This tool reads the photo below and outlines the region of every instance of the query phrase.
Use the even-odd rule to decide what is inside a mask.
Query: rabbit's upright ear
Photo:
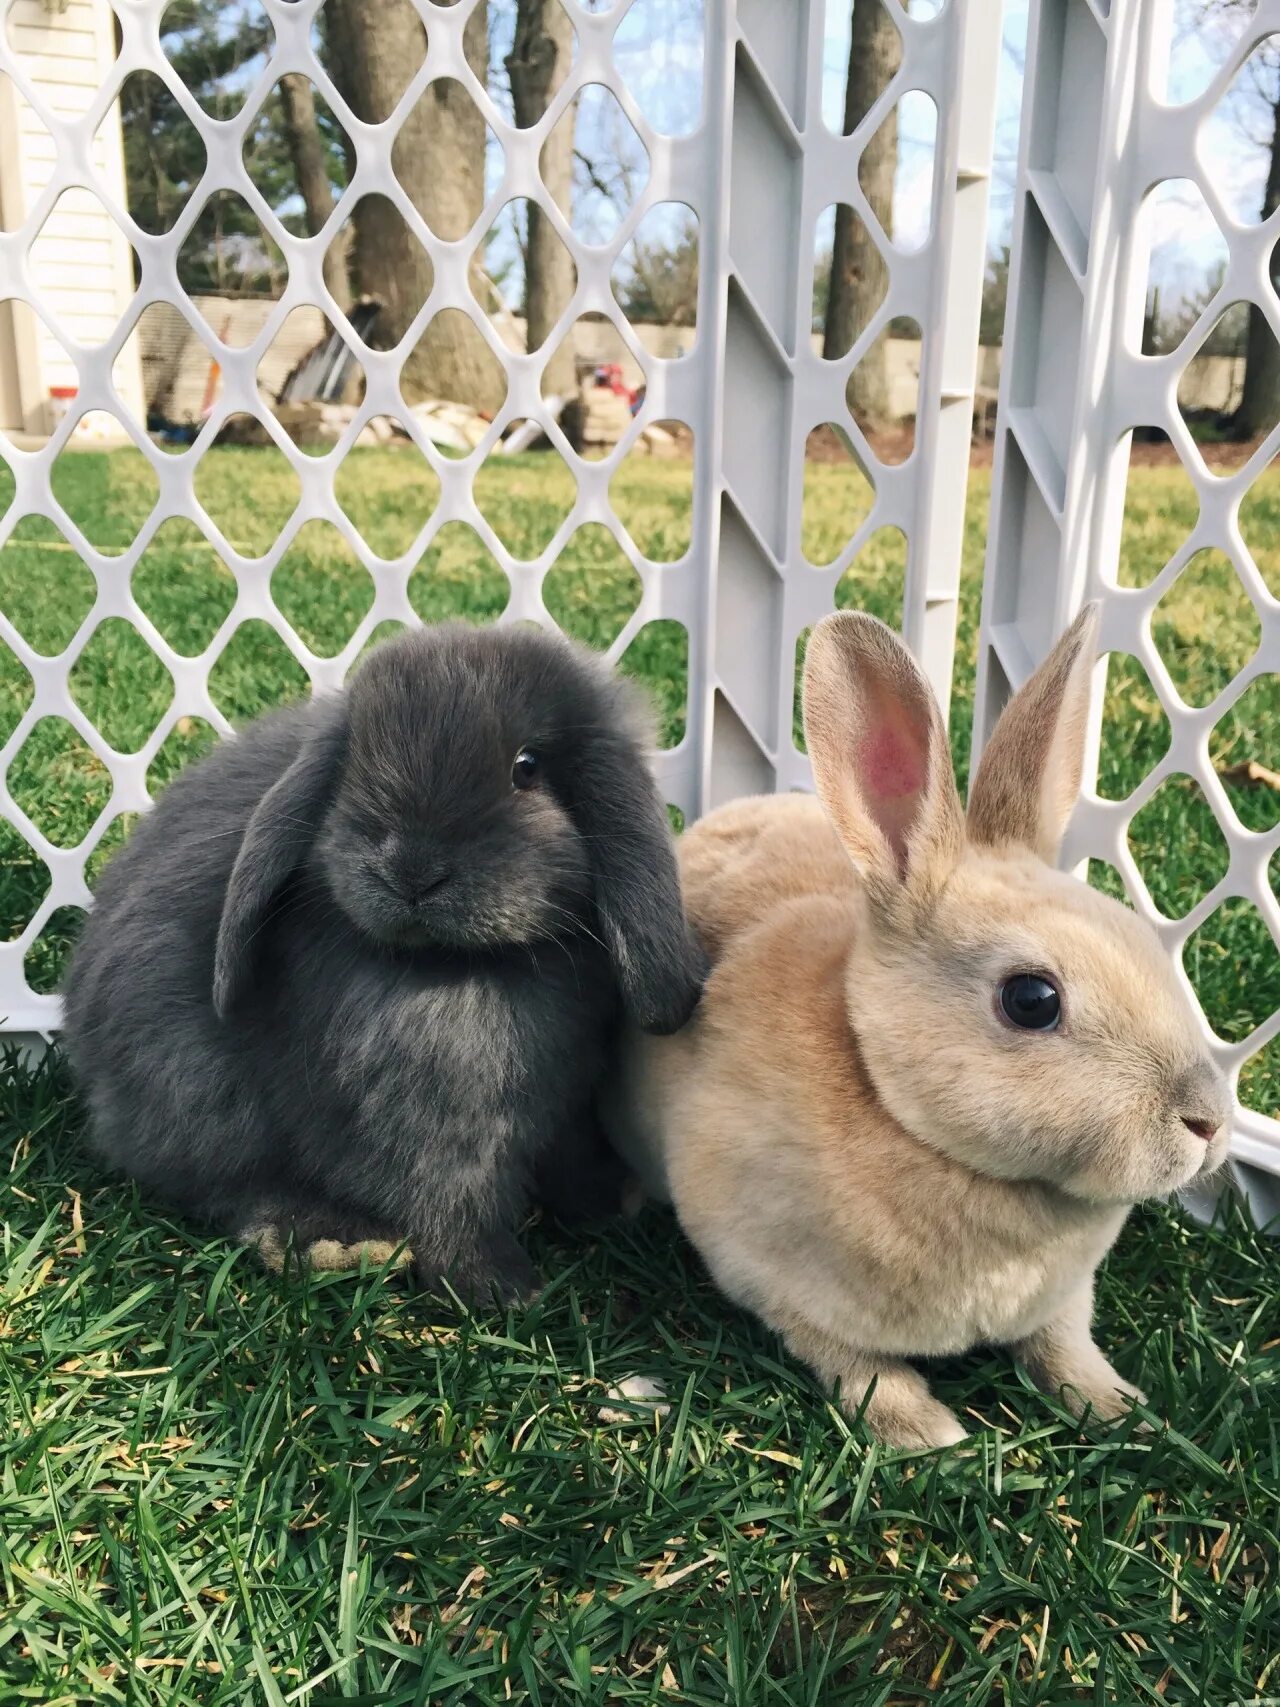
[[[345,709],[336,701],[313,706],[314,723],[295,759],[281,777],[266,791],[250,818],[233,867],[223,907],[216,944],[213,991],[214,1006],[219,1018],[226,1018],[246,992],[251,976],[251,947],[281,889],[306,856],[331,793],[345,735]]]
[[[663,801],[650,775],[637,742],[611,731],[599,731],[582,753],[576,781],[574,819],[590,850],[598,920],[626,1009],[644,1030],[658,1034],[672,1034],[690,1018],[699,1000],[707,963],[685,920],[672,835]]]
[[[1084,607],[1045,661],[1014,696],[1000,718],[986,748],[970,790],[967,825],[971,841],[984,846],[1016,846],[1031,850],[1051,864],[1056,860],[1066,825],[1079,793],[1083,767],[1092,674],[1096,658],[1099,606],[1094,602]]]
[[[887,626],[867,614],[841,612],[822,619],[808,642],[804,681],[804,728],[819,795],[872,899],[890,907],[901,897],[924,899],[934,893],[952,869],[962,848],[963,822],[945,730],[932,689],[906,646]]]

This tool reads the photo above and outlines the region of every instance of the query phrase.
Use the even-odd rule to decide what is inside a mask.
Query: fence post
[[[796,644],[802,633],[833,606],[836,584],[872,534],[883,525],[901,528],[908,541],[902,627],[946,708],[950,698],[987,216],[1002,8],[956,0],[935,17],[887,8],[902,37],[902,66],[851,136],[832,135],[822,120],[822,84],[826,5],[811,0],[783,10],[768,0],[738,0],[733,27],[723,43],[726,227],[720,251],[724,354],[719,413],[720,481],[707,566],[706,674],[699,684],[705,743],[701,764],[700,811],[740,794],[806,786],[809,765],[792,741]],[[913,253],[882,240],[891,280],[886,300],[845,357],[829,362],[813,349],[811,332],[815,236],[818,218],[834,202],[848,203],[871,231],[878,230],[857,178],[861,152],[903,95],[914,90],[930,96],[939,114],[931,183],[932,216],[927,240]],[[898,467],[879,463],[850,416],[844,396],[850,373],[880,335],[901,315],[924,329],[914,453]],[[834,562],[819,569],[805,561],[801,545],[807,437],[827,421],[848,433],[875,484],[874,507]]]
[[[1130,653],[1145,667],[1169,718],[1170,750],[1126,801],[1103,800],[1095,790],[1107,664],[1097,666],[1084,790],[1064,843],[1065,864],[1103,858],[1119,872],[1136,907],[1158,931],[1193,998],[1181,957],[1187,940],[1228,895],[1253,900],[1280,945],[1280,908],[1266,881],[1266,866],[1280,834],[1253,834],[1236,821],[1209,757],[1209,735],[1227,705],[1280,656],[1280,603],[1270,597],[1240,538],[1236,512],[1243,490],[1280,448],[1280,431],[1274,432],[1239,477],[1224,482],[1205,471],[1177,405],[1179,376],[1227,304],[1247,295],[1261,301],[1274,329],[1280,310],[1260,262],[1248,263],[1260,240],[1228,217],[1218,218],[1233,251],[1228,276],[1179,350],[1165,357],[1141,354],[1149,249],[1142,203],[1158,182],[1187,177],[1212,194],[1196,151],[1198,120],[1212,108],[1254,46],[1280,24],[1278,0],[1264,0],[1210,88],[1188,109],[1166,104],[1162,80],[1170,48],[1172,0],[1031,0],[1010,273],[984,589],[972,757],[975,766],[1001,709],[1088,598],[1102,601],[1101,651]],[[1195,550],[1214,545],[1230,555],[1258,611],[1264,635],[1256,658],[1210,706],[1196,711],[1181,701],[1152,639],[1151,613]],[[1126,842],[1129,823],[1164,780],[1177,772],[1199,781],[1232,852],[1229,872],[1184,919],[1168,920],[1155,908]],[[1132,430],[1145,425],[1166,430],[1202,497],[1195,533],[1147,588],[1119,586],[1120,553]],[[1234,1178],[1263,1220],[1280,1210],[1280,1123],[1237,1106],[1233,1136]],[[1224,1043],[1202,1020],[1206,1040],[1230,1074],[1280,1030],[1278,1013],[1241,1043]]]

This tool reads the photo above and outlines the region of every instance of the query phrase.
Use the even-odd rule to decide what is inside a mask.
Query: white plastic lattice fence
[[[1155,927],[1191,989],[1185,961],[1200,933],[1224,905],[1237,916],[1251,907],[1265,970],[1280,952],[1280,827],[1250,829],[1241,821],[1210,751],[1213,736],[1234,704],[1257,683],[1276,685],[1280,656],[1280,584],[1258,567],[1266,530],[1247,543],[1241,528],[1241,504],[1280,451],[1280,423],[1232,464],[1206,461],[1179,406],[1179,379],[1230,304],[1257,303],[1273,336],[1280,333],[1280,309],[1269,271],[1280,215],[1250,225],[1228,193],[1230,174],[1206,169],[1208,126],[1247,59],[1280,28],[1279,0],[1262,0],[1209,87],[1188,103],[1166,98],[1165,69],[1170,63],[1172,0],[1032,0],[1009,294],[975,715],[975,757],[1009,692],[1020,685],[1085,599],[1103,600],[1103,649],[1139,661],[1168,720],[1169,747],[1127,799],[1103,798],[1094,766],[1068,836],[1068,860],[1101,859],[1117,870],[1134,905]],[[1153,193],[1174,180],[1198,187],[1230,255],[1219,287],[1179,346],[1163,355],[1143,354]],[[1128,838],[1133,821],[1171,778],[1194,779],[1226,845],[1220,873],[1185,917],[1169,918],[1157,905]],[[1198,501],[1198,517],[1184,541],[1146,585],[1119,584],[1131,440],[1142,428],[1163,430]],[[1189,689],[1174,645],[1161,645],[1153,628],[1174,585],[1205,551],[1221,552],[1231,565],[1203,613],[1204,633],[1192,639],[1208,651],[1214,678],[1208,692]],[[1280,1122],[1238,1105],[1232,1146],[1237,1180],[1263,1219],[1280,1211]],[[1224,1068],[1236,1076],[1280,1037],[1280,1011],[1205,1032]],[[1233,597],[1258,645],[1244,666],[1223,618]],[[1253,983],[1275,990],[1276,978],[1229,966],[1237,1006],[1247,1010]],[[1276,764],[1277,728],[1249,717],[1253,733]],[[1096,677],[1095,733],[1104,737],[1105,662]],[[1161,852],[1172,861],[1187,850],[1171,846]]]
[[[0,295],[40,311],[74,363],[78,395],[45,446],[3,449],[16,489],[0,525],[0,550],[26,518],[47,518],[94,576],[92,607],[56,656],[38,651],[9,611],[0,613],[0,638],[32,679],[31,701],[0,750],[0,812],[49,870],[50,888],[14,940],[0,947],[0,1019],[8,1031],[44,1032],[57,1025],[57,996],[30,987],[23,960],[56,908],[89,905],[85,863],[118,815],[147,808],[147,767],[182,718],[228,727],[209,689],[210,673],[241,624],[259,618],[275,630],[317,690],[335,687],[381,622],[415,622],[408,577],[448,522],[473,528],[511,584],[503,619],[549,623],[543,583],[565,544],[587,522],[606,527],[640,579],[641,598],[610,650],[617,659],[651,619],[675,619],[689,632],[688,729],[679,745],[655,758],[668,798],[691,816],[737,791],[802,784],[807,768],[791,737],[797,636],[832,604],[836,581],[880,526],[900,528],[909,542],[902,623],[945,701],[950,684],[1000,24],[996,5],[884,0],[902,39],[901,67],[852,136],[833,134],[822,121],[823,0],[708,0],[702,32],[701,120],[687,136],[660,135],[629,88],[613,42],[635,5],[564,0],[577,39],[572,72],[536,126],[517,130],[467,63],[462,35],[475,0],[447,6],[414,0],[426,28],[426,54],[385,123],[363,123],[343,100],[311,45],[319,0],[262,0],[273,33],[266,56],[235,117],[213,121],[177,78],[161,47],[162,0],[115,0],[120,48],[106,76],[73,101],[51,99],[43,0],[13,0],[0,19],[0,67],[57,147],[37,196],[0,242]],[[502,174],[468,236],[449,243],[428,228],[392,169],[392,140],[425,87],[447,77],[466,89],[502,150]],[[259,191],[243,157],[259,108],[282,75],[295,70],[309,77],[352,141],[355,166],[325,228],[310,239],[291,234]],[[399,347],[369,350],[324,285],[322,257],[359,198],[375,192],[389,199],[434,263],[434,286]],[[539,204],[577,265],[576,292],[539,352],[513,354],[471,294],[468,260],[502,208],[520,196]],[[129,74],[159,77],[203,140],[208,164],[173,228],[154,236],[135,223],[96,138]],[[647,152],[647,181],[605,242],[582,242],[538,175],[543,141],[590,84],[610,90]],[[177,254],[212,194],[241,196],[285,258],[284,287],[246,348],[221,345],[178,281]],[[32,245],[66,190],[96,195],[135,252],[140,279],[128,310],[101,343],[76,342],[54,311],[32,260]],[[259,397],[258,366],[292,310],[317,305],[358,353],[367,380],[363,403],[330,454],[300,452]],[[463,312],[505,371],[506,399],[478,446],[461,459],[442,456],[407,414],[398,386],[402,360],[431,320],[448,309]],[[573,323],[587,311],[606,316],[648,380],[644,408],[610,456],[595,462],[575,457],[541,395],[544,363]],[[114,381],[139,317],[151,303],[174,305],[221,368],[221,387],[195,445],[177,456],[157,448]],[[701,266],[693,349],[673,360],[648,356],[610,289],[615,262],[651,208],[681,202],[698,218]],[[335,475],[364,425],[379,415],[400,419],[439,481],[439,501],[410,547],[394,557],[377,556],[335,497]],[[51,472],[80,418],[107,409],[154,472],[158,501],[134,540],[116,552],[99,551],[56,497]],[[255,415],[297,478],[301,498],[279,535],[261,555],[246,555],[200,501],[199,464],[228,418]],[[473,482],[510,422],[537,421],[576,476],[575,503],[535,560],[517,560],[477,504]],[[130,575],[169,518],[194,522],[235,578],[234,607],[199,656],[179,652],[136,600]],[[610,503],[610,481],[647,422],[682,421],[695,441],[690,548],[673,564],[643,557]],[[307,646],[272,597],[272,575],[302,527],[319,520],[334,527],[372,577],[375,597],[340,652],[324,658]],[[883,237],[858,182],[861,152],[906,91],[929,94],[939,112],[928,238],[910,255]],[[810,335],[816,222],[833,201],[855,209],[887,260],[891,283],[881,309],[841,361],[814,354]],[[97,629],[110,618],[130,623],[172,677],[173,699],[138,752],[115,751],[76,701],[69,678]],[[14,795],[12,763],[43,718],[63,719],[109,772],[110,796],[84,840],[63,847]],[[882,465],[858,432],[845,401],[849,373],[897,315],[924,327],[915,452],[898,466]],[[871,509],[834,562],[816,569],[799,550],[806,436],[823,422],[847,432],[875,486]]]

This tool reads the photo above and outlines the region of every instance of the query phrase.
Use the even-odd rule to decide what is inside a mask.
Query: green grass
[[[0,1311],[0,1372],[8,1424],[0,1440],[0,1693],[5,1701],[450,1703],[549,1702],[826,1703],[1227,1702],[1266,1693],[1274,1614],[1279,1475],[1276,1251],[1237,1224],[1205,1232],[1163,1208],[1141,1212],[1106,1266],[1099,1332],[1125,1372],[1143,1379],[1166,1430],[1085,1434],[996,1356],[944,1366],[937,1390],[980,1426],[971,1450],[923,1462],[870,1447],[759,1326],[718,1298],[665,1215],[654,1211],[589,1243],[532,1238],[548,1286],[534,1308],[505,1318],[463,1318],[374,1275],[271,1279],[246,1254],[163,1218],[88,1162],[57,1069],[33,1073],[10,1063],[0,1085],[12,1153]],[[605,1423],[599,1411],[609,1387],[635,1372],[660,1378],[674,1405],[665,1422]]]
[[[463,1317],[376,1275],[269,1278],[244,1254],[157,1213],[89,1160],[57,1057],[35,1067],[10,1056],[0,1064],[0,1111],[11,1156],[0,1280],[0,1574],[0,1702],[212,1703],[791,1702],[1228,1702],[1276,1693],[1277,1248],[1236,1221],[1206,1232],[1161,1207],[1137,1215],[1102,1277],[1099,1337],[1151,1393],[1156,1435],[1084,1433],[997,1356],[944,1365],[936,1383],[947,1402],[992,1426],[966,1451],[923,1462],[871,1448],[760,1327],[718,1298],[663,1213],[572,1244],[539,1227],[531,1238],[548,1286],[534,1308],[505,1317]],[[1199,704],[1248,656],[1252,631],[1221,562],[1207,560],[1160,608],[1156,638],[1186,699]],[[168,521],[133,575],[137,600],[179,652],[200,654],[228,616],[235,582],[195,529]],[[1194,939],[1187,964],[1218,1030],[1238,1037],[1280,1003],[1278,959],[1255,911],[1229,902]],[[28,518],[0,552],[0,606],[37,650],[61,651],[88,607],[93,587],[67,544]],[[318,653],[339,652],[370,605],[370,579],[334,529],[311,522],[273,576],[275,600]],[[1221,837],[1192,784],[1170,780],[1135,822],[1130,842],[1159,907],[1181,917],[1222,871]],[[123,752],[143,746],[173,694],[167,673],[123,623],[100,629],[72,673],[76,699]],[[45,720],[10,767],[9,788],[58,845],[75,846],[110,799],[104,770],[64,723]],[[614,539],[598,526],[575,534],[545,585],[546,604],[567,628],[599,646],[620,632],[639,590]],[[270,453],[226,448],[202,463],[202,496],[236,547],[261,552],[297,499]],[[545,550],[568,509],[572,477],[552,457],[526,456],[484,476],[477,499],[498,536],[525,558]],[[489,620],[504,607],[507,583],[470,529],[455,524],[410,572],[409,595],[420,616]],[[358,529],[382,550],[406,550],[433,487],[406,453],[365,451],[339,495]],[[1133,664],[1112,664],[1100,787],[1125,798],[1165,750],[1168,729],[1152,688]],[[128,458],[86,453],[60,463],[60,496],[111,551],[121,550],[151,505]],[[628,464],[612,493],[624,526],[657,559],[676,558],[689,542],[688,464]],[[270,629],[247,624],[214,670],[213,700],[232,719],[300,690],[302,674]],[[1163,470],[1139,470],[1132,485],[1125,576],[1146,583],[1192,526],[1195,502]],[[970,497],[953,729],[961,771],[967,746],[988,483],[977,474]],[[642,630],[625,663],[655,691],[664,741],[684,730],[687,643],[676,623]],[[848,469],[808,469],[803,549],[813,563],[833,560],[864,508]],[[1275,767],[1280,695],[1272,675],[1221,722],[1211,749],[1220,768],[1254,757]],[[893,618],[905,565],[901,539],[882,533],[840,584],[839,599]],[[16,937],[43,892],[42,869],[12,832],[0,847],[0,925]],[[632,1373],[658,1377],[674,1407],[663,1423],[601,1421],[607,1388]],[[1280,538],[1280,482],[1262,487],[1244,529],[1274,590],[1270,529]],[[156,787],[209,744],[209,728],[184,718],[150,765]],[[34,982],[52,989],[75,919],[53,920],[27,959]],[[0,652],[0,727],[7,735],[31,694],[18,660]],[[1280,1110],[1280,1054],[1274,1046],[1243,1081],[1253,1106]],[[1277,823],[1277,796],[1231,785],[1232,808],[1255,829]]]

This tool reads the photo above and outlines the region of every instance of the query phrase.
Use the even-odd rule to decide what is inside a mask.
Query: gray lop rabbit
[[[678,1029],[697,1005],[704,962],[685,924],[665,808],[645,765],[643,720],[630,687],[587,651],[533,630],[444,627],[407,634],[373,651],[343,693],[265,716],[175,781],[107,870],[67,980],[65,1040],[100,1153],[164,1199],[279,1258],[290,1237],[318,1264],[346,1261],[350,1247],[407,1239],[422,1278],[444,1275],[465,1298],[527,1294],[535,1278],[516,1231],[533,1195],[570,1219],[614,1205],[622,1174],[598,1136],[593,1097],[620,1011],[651,1032]]]

